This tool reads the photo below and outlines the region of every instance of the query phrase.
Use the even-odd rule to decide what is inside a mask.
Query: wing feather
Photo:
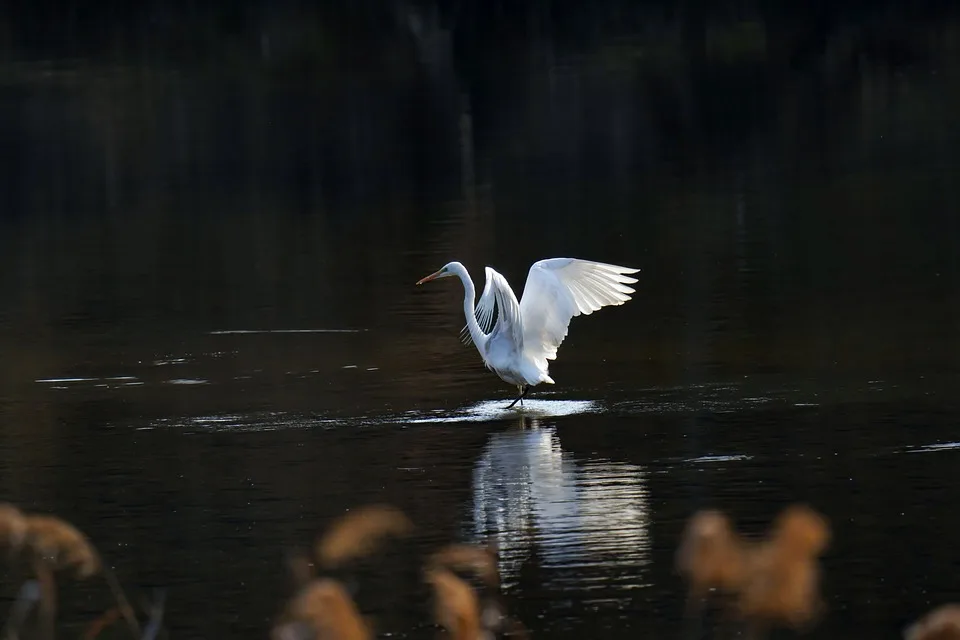
[[[640,270],[616,265],[569,258],[553,258],[536,262],[530,268],[519,307],[522,324],[525,351],[534,357],[542,368],[546,368],[546,360],[556,359],[557,350],[566,336],[571,319],[582,314],[588,315],[606,306],[621,305],[630,299],[635,290],[627,285],[637,282],[636,278],[627,276]]]
[[[493,282],[488,273],[483,291],[476,305],[475,312],[475,316],[482,332],[488,335],[492,329],[495,306],[495,293],[493,290]],[[461,342],[469,347],[473,342],[468,328],[465,324],[460,333]]]
[[[513,340],[519,350],[523,349],[523,335],[520,305],[506,279],[491,267],[485,267],[486,281],[483,292],[475,308],[475,314],[481,330],[484,334],[489,334],[497,327],[503,327],[511,332]],[[468,329],[465,325],[461,332],[461,340],[468,345],[473,342]],[[494,317],[495,311],[497,315],[495,322]]]

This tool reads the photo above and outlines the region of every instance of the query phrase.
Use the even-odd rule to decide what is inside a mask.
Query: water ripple
[[[947,442],[943,443],[935,443],[906,449],[903,453],[921,453],[943,451],[956,450],[960,449],[960,442]]]
[[[519,416],[525,416],[541,418],[548,417],[560,417],[601,411],[599,404],[593,401],[571,400],[549,400],[537,399],[525,400],[522,406],[518,404],[508,409],[511,400],[485,400],[450,412],[441,412],[420,417],[409,417],[404,421],[410,423],[462,422],[484,422],[515,418]]]
[[[320,334],[357,333],[366,332],[368,329],[331,329],[318,328],[314,329],[272,329],[268,330],[246,329],[220,330],[209,331],[209,335],[237,335],[260,334],[298,334],[311,333]]]
[[[602,571],[603,581],[597,586],[615,592],[600,601],[617,604],[629,596],[617,592],[635,588],[639,569],[648,563],[651,547],[649,501],[646,470],[637,465],[603,460],[580,462],[562,450],[554,428],[538,427],[535,420],[533,428],[512,430],[493,434],[474,468],[473,528],[477,539],[495,539],[500,551],[500,567],[506,585],[518,579],[520,568],[530,557],[536,555],[544,568],[558,572],[576,569],[578,585],[589,581],[589,571]],[[623,581],[610,581],[611,568],[623,573]],[[554,587],[564,582],[562,574],[550,578]]]

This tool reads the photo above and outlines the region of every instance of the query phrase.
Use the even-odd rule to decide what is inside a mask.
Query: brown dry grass
[[[494,547],[466,544],[453,544],[442,548],[429,557],[428,566],[445,567],[460,571],[470,572],[480,578],[487,587],[496,588],[500,586],[500,577],[497,565],[497,553]]]
[[[20,509],[15,506],[8,503],[0,503],[0,543],[7,546],[14,551],[19,550],[23,543],[26,537],[27,529],[24,515]]]
[[[100,557],[86,536],[71,524],[55,516],[43,515],[27,515],[25,519],[26,533],[26,546],[33,554],[36,561],[45,563],[50,568],[54,570],[74,569],[77,578],[88,578],[99,572],[101,567]]]
[[[715,588],[721,598],[739,594],[746,578],[747,556],[750,551],[750,543],[736,532],[729,517],[717,510],[704,510],[694,514],[687,523],[676,556],[676,566],[678,573],[688,582],[687,607],[689,613],[699,610],[701,601]]]
[[[715,591],[728,597],[727,612],[746,623],[750,636],[780,625],[799,630],[814,624],[825,609],[820,593],[820,558],[832,538],[828,520],[807,505],[790,505],[779,513],[766,537],[750,540],[739,533],[730,518],[719,510],[698,511],[688,520],[676,556],[676,567],[688,584],[688,606]],[[375,632],[342,583],[332,578],[315,575],[317,567],[329,568],[372,554],[386,537],[408,535],[415,527],[399,509],[385,505],[370,505],[356,509],[334,522],[326,533],[318,538],[314,549],[318,562],[305,555],[289,558],[297,587],[270,633],[274,640],[334,639],[339,640],[370,640]],[[424,575],[434,594],[434,619],[455,640],[478,640],[482,637],[527,636],[526,628],[506,615],[500,600],[500,579],[497,548],[488,545],[450,544],[427,556]],[[49,638],[56,604],[55,572],[70,570],[80,579],[110,572],[89,539],[74,525],[53,515],[23,513],[14,505],[0,503],[0,543],[29,555],[41,586],[40,617]],[[926,615],[903,633],[906,640],[960,640],[960,605],[946,605]],[[137,638],[138,623],[118,586],[114,591],[120,605],[91,624],[85,637],[92,638],[123,615]],[[480,580],[475,585],[458,572]]]
[[[772,533],[750,556],[746,580],[739,601],[739,612],[742,617],[757,624],[783,624],[794,629],[800,629],[815,622],[824,609],[819,590],[820,570],[818,558],[829,542],[830,532],[825,518],[805,505],[795,505],[786,508],[775,521]]]
[[[304,556],[290,556],[289,567],[298,591],[288,602],[271,633],[272,640],[305,640],[309,638],[335,638],[352,640],[372,637],[373,631],[342,584],[330,577],[315,577],[316,568],[328,569],[373,553],[385,537],[407,535],[415,529],[412,523],[399,509],[384,505],[370,505],[355,510],[334,522],[318,540],[315,547],[317,566]],[[500,583],[496,549],[491,546],[453,544],[441,548],[426,559],[425,580],[432,586],[435,594],[434,610],[436,621],[458,640],[476,640],[493,632],[526,636],[523,626],[505,616],[498,598]],[[471,585],[453,571],[466,572],[481,579],[486,594],[482,599]]]
[[[272,629],[271,636],[274,640],[296,640],[308,638],[347,640],[358,640],[373,637],[373,631],[361,615],[355,603],[341,583],[331,578],[315,578],[316,567],[310,559],[300,554],[288,558],[288,564],[298,591],[288,602],[279,620]],[[413,524],[401,510],[388,505],[369,505],[356,509],[335,521],[325,533],[318,537],[314,551],[320,567],[331,568],[371,554],[386,537],[407,535],[413,531]]]
[[[0,542],[9,546],[14,553],[23,552],[28,558],[36,576],[40,591],[38,606],[43,635],[50,638],[54,637],[58,595],[56,576],[57,572],[72,570],[73,577],[80,579],[87,579],[98,574],[102,574],[118,603],[118,609],[126,621],[135,637],[139,638],[140,630],[138,620],[113,573],[103,565],[99,554],[87,536],[72,524],[56,516],[44,514],[26,514],[14,505],[2,503],[0,507]],[[7,629],[8,633],[16,635],[18,631],[15,627]]]
[[[688,584],[688,610],[693,610],[702,598],[713,589],[728,600],[725,607],[728,613],[744,621],[755,635],[772,626],[786,626],[798,631],[815,623],[825,607],[820,596],[820,574],[819,557],[825,550],[830,538],[829,525],[824,517],[806,505],[790,505],[779,514],[766,538],[758,541],[749,540],[738,533],[727,515],[715,510],[696,512],[688,522],[677,555],[677,568]]]
[[[437,623],[446,629],[454,640],[479,640],[482,634],[480,606],[474,590],[464,581],[448,570],[440,568],[429,568],[425,575],[427,582],[433,586],[435,597],[435,605],[434,610]]]
[[[371,505],[358,508],[337,520],[325,534],[318,540],[315,550],[317,558],[323,566],[334,567],[346,561],[370,554],[386,536],[406,536],[414,530],[412,523],[402,511],[389,505]]]
[[[944,604],[932,610],[905,629],[903,634],[904,640],[960,640],[960,604]]]
[[[456,640],[480,637],[499,637],[504,636],[527,637],[526,628],[518,621],[508,615],[500,597],[500,580],[497,549],[491,545],[452,544],[444,547],[428,557],[425,572],[426,581],[433,586],[435,600],[434,605],[435,620]],[[480,579],[483,584],[482,592],[478,592],[466,581],[456,575],[455,571],[464,572]]]
[[[316,573],[316,566],[312,559],[304,553],[300,553],[290,555],[287,560],[288,569],[290,573],[296,588],[301,588],[307,585],[314,577]]]
[[[373,637],[373,633],[362,617],[354,602],[341,584],[333,579],[322,578],[311,581],[294,596],[288,604],[280,623],[275,626],[271,635],[274,640],[292,640],[296,638],[309,637],[326,640],[366,640]],[[305,624],[309,633],[303,633]]]

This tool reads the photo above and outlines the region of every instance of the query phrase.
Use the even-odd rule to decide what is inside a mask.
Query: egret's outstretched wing
[[[489,334],[494,329],[494,310],[497,315],[496,322],[498,326],[502,325],[505,329],[509,330],[518,349],[523,349],[523,338],[520,306],[509,284],[503,276],[490,267],[485,267],[486,281],[484,289],[479,301],[476,306],[475,312],[479,326],[485,334]],[[465,326],[461,333],[461,338],[466,345],[473,341],[468,330]]]
[[[566,336],[571,318],[583,314],[589,314],[605,306],[622,304],[631,298],[629,294],[634,293],[634,289],[626,285],[637,282],[636,278],[626,276],[640,270],[614,265],[570,258],[553,258],[536,262],[530,268],[520,303],[525,351],[537,359],[540,366],[546,366],[545,360],[555,359],[558,348]]]

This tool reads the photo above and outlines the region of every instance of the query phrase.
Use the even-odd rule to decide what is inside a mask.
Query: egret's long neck
[[[482,331],[476,319],[475,306],[475,287],[468,273],[465,268],[459,267],[454,270],[461,280],[463,284],[465,292],[463,305],[467,327],[473,340],[479,351],[483,354],[483,347],[487,341],[487,337]]]

